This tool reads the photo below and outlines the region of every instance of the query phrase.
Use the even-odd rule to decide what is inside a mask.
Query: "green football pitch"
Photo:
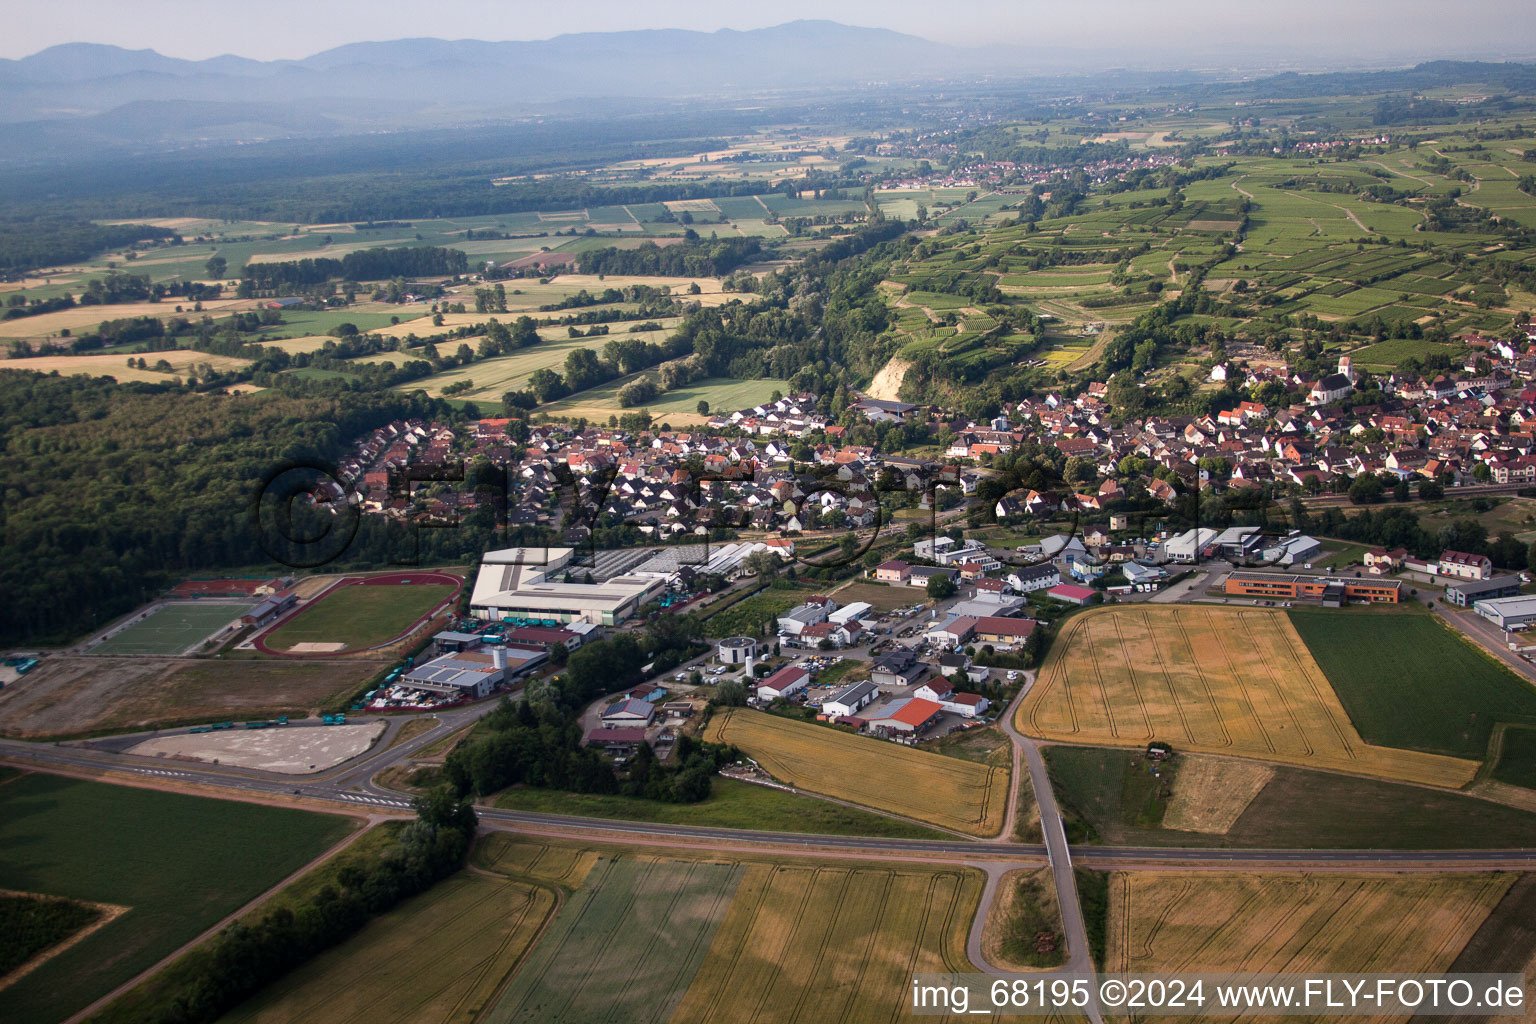
[[[91,649],[90,653],[106,655],[178,655],[197,644],[249,610],[253,605],[248,602],[198,602],[194,603],[175,603],[162,605],[145,618],[133,623]]]

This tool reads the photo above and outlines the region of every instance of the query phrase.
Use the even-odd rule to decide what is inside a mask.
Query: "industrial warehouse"
[[[519,619],[561,623],[584,622],[596,625],[616,625],[632,617],[640,606],[661,598],[669,588],[685,579],[704,574],[729,575],[737,571],[748,556],[758,550],[774,550],[764,543],[740,542],[715,545],[697,544],[670,548],[599,552],[593,562],[580,561],[574,548],[510,548],[485,552],[471,593],[470,614],[485,620]]]

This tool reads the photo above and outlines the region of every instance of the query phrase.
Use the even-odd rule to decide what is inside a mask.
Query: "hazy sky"
[[[1011,44],[1067,47],[1127,56],[1157,51],[1190,55],[1258,50],[1371,61],[1384,56],[1488,53],[1503,56],[1536,56],[1536,0],[1024,0],[772,0],[748,4],[723,0],[430,0],[264,0],[243,4],[162,0],[50,0],[8,19],[0,41],[0,57],[20,57],[63,42],[101,42],[193,59],[229,53],[261,59],[304,57],[346,42],[421,36],[496,40],[545,38],[563,33],[644,28],[747,29],[803,18],[823,18],[856,25],[884,27],[958,45]]]

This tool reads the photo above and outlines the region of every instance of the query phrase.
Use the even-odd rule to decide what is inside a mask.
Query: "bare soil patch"
[[[30,739],[152,728],[214,720],[305,714],[353,692],[388,663],[380,659],[327,661],[199,660],[147,657],[60,656],[50,657],[25,677],[25,683],[0,689],[0,735]]]

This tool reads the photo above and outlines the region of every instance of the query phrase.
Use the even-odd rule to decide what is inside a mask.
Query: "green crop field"
[[[593,867],[582,888],[570,897],[499,1000],[482,1018],[490,1024],[583,1024],[597,1019],[665,1023],[683,997],[710,948],[717,927],[731,901],[743,868],[735,864],[602,859]]]
[[[0,834],[5,836],[5,854],[0,859],[0,888],[125,907],[127,911],[0,992],[0,1018],[11,1024],[58,1022],[136,975],[340,841],[352,825],[343,817],[32,774],[0,785]]]
[[[505,790],[496,797],[497,807],[546,813],[675,824],[807,833],[930,839],[946,839],[946,834],[909,822],[808,796],[716,776],[710,797],[696,804],[673,804],[635,798],[527,788]]]
[[[133,623],[91,649],[89,653],[103,655],[179,655],[239,618],[252,606],[249,602],[237,603],[208,602],[198,603],[177,602],[159,606],[144,619]]]
[[[1443,354],[1454,360],[1462,358],[1466,352],[1463,346],[1447,343],[1439,343],[1423,339],[1389,339],[1354,351],[1351,355],[1354,365],[1361,367],[1374,367],[1380,369],[1394,369],[1402,362],[1411,357],[1423,361],[1433,354]]]
[[[453,586],[439,583],[413,583],[405,584],[358,585],[351,584],[334,587],[262,638],[262,642],[271,650],[286,651],[301,643],[344,643],[348,650],[364,649],[382,644],[400,635],[415,622],[438,606],[453,593]]]
[[[1536,725],[1536,690],[1427,615],[1418,614],[1355,614],[1296,608],[1288,615],[1329,681],[1362,737],[1372,744],[1471,758],[1484,757],[1493,726],[1500,721]]]
[[[0,894],[0,978],[19,968],[40,953],[55,946],[101,919],[107,911],[91,904],[61,898]]]
[[[1536,727],[1508,728],[1503,736],[1498,759],[1491,776],[1501,782],[1536,789]]]

